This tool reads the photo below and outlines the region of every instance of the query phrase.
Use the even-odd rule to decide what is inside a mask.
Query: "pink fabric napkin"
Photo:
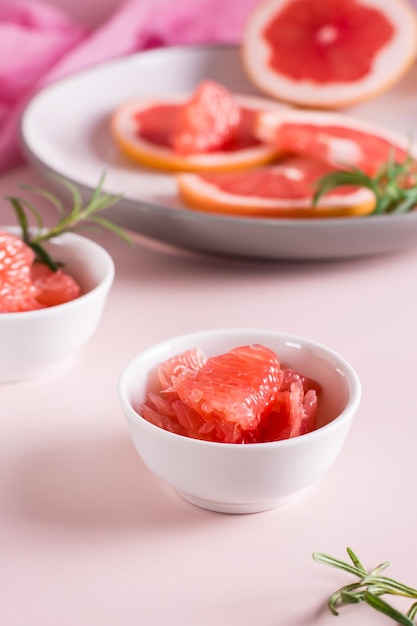
[[[0,0],[0,173],[21,162],[18,139],[20,117],[27,102],[39,89],[55,80],[98,63],[152,47],[213,42],[235,43],[239,41],[243,25],[248,13],[258,0],[124,0],[107,22],[90,32],[72,19],[62,10],[37,0]]]

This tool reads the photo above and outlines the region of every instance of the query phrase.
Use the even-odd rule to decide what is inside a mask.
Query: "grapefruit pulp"
[[[388,89],[408,71],[417,56],[417,21],[416,12],[406,0],[306,0],[261,0],[249,14],[243,33],[241,48],[243,63],[249,76],[261,91],[275,98],[302,106],[316,108],[330,108],[343,107],[372,97]]]
[[[241,119],[240,109],[233,96],[226,88],[212,81],[203,81],[198,87],[187,103],[180,109],[177,122],[171,140],[175,152],[184,155],[189,155],[210,152],[217,150],[227,149],[236,140]]]
[[[61,269],[54,271],[44,264],[37,262],[31,266],[31,278],[38,291],[36,298],[39,304],[45,307],[55,306],[75,299],[79,296],[81,291],[79,286],[73,278]]]
[[[0,313],[31,311],[64,303],[74,299],[80,295],[80,288],[73,278],[61,270],[55,272],[44,264],[35,261],[35,254],[31,247],[18,237],[7,232],[0,232]]]
[[[33,310],[41,307],[36,299],[38,291],[32,282],[30,275],[30,268],[35,259],[35,255],[32,249],[23,242],[19,237],[7,232],[0,232],[0,313],[18,312],[28,310]]]
[[[222,443],[256,443],[276,440],[302,435],[314,429],[318,395],[321,386],[286,367],[282,367],[276,354],[265,346],[254,344],[247,346],[239,346],[224,354],[207,358],[198,349],[190,350],[161,364],[158,371],[162,389],[158,392],[149,392],[145,403],[136,409],[146,419],[155,425],[180,435]]]

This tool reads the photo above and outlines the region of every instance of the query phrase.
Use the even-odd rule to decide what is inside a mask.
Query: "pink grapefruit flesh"
[[[322,197],[317,205],[313,207],[313,197],[315,190],[315,185],[320,178],[336,169],[331,166],[309,158],[299,157],[287,157],[272,165],[252,169],[245,172],[185,173],[178,174],[177,178],[180,196],[185,205],[192,209],[237,216],[265,218],[316,218],[364,215],[370,213],[375,205],[375,198],[370,190],[349,187],[336,189]]]

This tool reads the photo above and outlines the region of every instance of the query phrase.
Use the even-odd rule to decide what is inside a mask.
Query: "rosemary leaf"
[[[320,198],[325,194],[332,190],[341,186],[355,186],[366,187],[375,192],[376,190],[376,184],[372,179],[359,170],[355,169],[350,170],[342,170],[333,172],[322,177],[316,182],[316,190],[313,196],[313,205],[317,205]]]
[[[32,242],[29,244],[35,253],[37,261],[43,263],[48,266],[51,270],[56,271],[63,265],[61,262],[53,260],[50,254],[43,247],[38,244]]]
[[[352,562],[356,568],[364,574],[366,575],[367,573],[366,569],[364,567],[357,556],[350,547],[347,547],[347,552]]]
[[[24,184],[20,184],[20,188],[30,192],[34,193],[43,197],[56,207],[55,208],[60,212],[58,213],[64,213],[64,208],[62,202],[53,194],[47,190],[30,185]]]
[[[378,611],[389,617],[399,624],[406,626],[414,626],[414,622],[410,618],[399,611],[386,602],[379,596],[375,595],[367,590],[364,595],[364,599],[367,604]]]
[[[117,235],[123,239],[128,243],[131,244],[132,242],[131,238],[128,236],[124,230],[108,220],[98,216],[94,216],[89,219],[89,222],[98,224],[98,225],[107,229],[113,232]]]
[[[53,259],[44,247],[43,243],[66,232],[72,231],[81,226],[93,224],[111,231],[127,242],[132,243],[132,241],[124,230],[105,218],[97,216],[97,214],[120,200],[121,196],[114,196],[102,191],[104,180],[104,173],[100,179],[98,184],[85,204],[80,193],[75,185],[70,181],[59,176],[54,176],[69,192],[71,200],[70,210],[65,211],[64,205],[51,191],[29,185],[19,185],[24,189],[44,198],[52,204],[61,216],[58,222],[50,229],[44,228],[42,217],[38,209],[28,201],[17,197],[7,197],[15,213],[22,232],[22,239],[34,250],[37,261],[44,263],[55,271],[62,265]],[[29,227],[28,212],[32,214],[37,224],[37,231],[34,235]]]
[[[12,206],[16,215],[17,220],[20,225],[22,232],[22,237],[23,241],[27,242],[29,238],[28,231],[28,222],[26,214],[24,209],[23,202],[19,198],[13,197],[7,197]]]
[[[320,178],[316,183],[316,190],[313,196],[313,205],[316,205],[322,196],[332,190],[341,186],[353,186],[371,189],[375,197],[375,207],[370,215],[379,215],[387,213],[403,214],[412,210],[417,206],[417,161],[409,155],[403,163],[397,163],[391,158],[378,169],[377,173],[373,176],[368,175],[363,171],[357,168],[346,169],[333,172]]]
[[[345,571],[358,577],[358,582],[346,584],[331,595],[328,601],[328,607],[333,615],[338,615],[337,606],[347,604],[356,604],[363,601],[376,610],[390,618],[398,624],[405,626],[414,626],[414,619],[417,614],[417,602],[413,603],[407,613],[403,613],[384,600],[381,596],[387,595],[404,597],[417,600],[417,590],[394,579],[379,574],[389,566],[389,562],[385,561],[368,572],[364,567],[352,549],[346,548],[353,565],[322,553],[313,553],[314,561]]]
[[[414,620],[417,614],[417,602],[412,605],[407,613],[407,617],[409,617],[409,619]]]

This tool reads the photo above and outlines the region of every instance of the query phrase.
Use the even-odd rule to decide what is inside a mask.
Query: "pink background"
[[[89,27],[96,27],[101,24],[105,20],[110,17],[113,12],[123,3],[119,0],[88,0],[88,2],[83,2],[79,0],[43,0],[48,4],[58,7],[66,11],[72,18]],[[136,1],[140,4],[140,0]]]
[[[352,546],[369,568],[388,558],[392,563],[389,574],[417,587],[415,532],[417,519],[414,483],[417,475],[416,436],[417,399],[415,394],[417,298],[416,294],[417,248],[378,258],[312,264],[234,260],[190,254],[137,237],[132,249],[111,234],[91,235],[113,255],[117,275],[102,322],[95,336],[70,364],[44,380],[1,386],[0,487],[0,621],[6,626],[309,626],[336,624],[323,605],[329,595],[352,578],[314,563],[310,555],[317,549],[344,558],[346,545]],[[232,326],[270,328],[310,337],[341,353],[357,370],[363,384],[363,399],[345,448],[332,470],[300,497],[284,507],[256,515],[230,516],[203,511],[185,502],[147,470],[133,448],[117,397],[117,380],[122,368],[137,352],[166,337],[194,330]],[[58,3],[89,25],[97,25],[116,6],[115,0],[64,1]],[[45,183],[25,165],[0,176],[0,198],[17,190],[18,183]],[[342,608],[337,625],[391,623],[365,606]],[[10,215],[6,200],[0,200],[1,222],[7,222]],[[54,217],[45,206],[47,221]]]

